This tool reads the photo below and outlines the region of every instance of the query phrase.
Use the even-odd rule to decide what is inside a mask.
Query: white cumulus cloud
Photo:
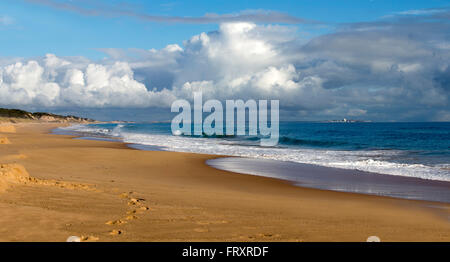
[[[217,31],[198,34],[185,41],[182,46],[173,44],[159,50],[153,49],[100,49],[110,56],[100,62],[78,57],[59,57],[49,54],[40,59],[0,60],[0,106],[30,106],[101,108],[141,108],[152,107],[169,108],[172,101],[178,98],[191,98],[193,91],[202,91],[205,98],[226,99],[280,99],[280,105],[283,110],[294,116],[324,117],[329,118],[333,116],[407,120],[413,117],[421,119],[445,119],[439,115],[448,115],[450,86],[450,49],[440,47],[450,45],[449,27],[447,23],[417,23],[407,26],[403,23],[356,25],[306,41],[300,37],[295,26],[259,25],[250,22],[222,23]]]

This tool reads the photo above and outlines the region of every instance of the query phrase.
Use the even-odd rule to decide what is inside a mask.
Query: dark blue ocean
[[[69,130],[87,133],[91,136],[108,136],[121,138],[125,142],[151,148],[157,147],[164,150],[238,156],[278,160],[365,171],[385,174],[446,181],[450,181],[450,122],[402,123],[368,123],[364,122],[350,123],[304,122],[280,122],[280,130],[279,145],[272,147],[261,147],[259,141],[260,137],[244,136],[224,136],[218,137],[175,135],[171,133],[170,123],[137,123],[80,125],[69,127]]]

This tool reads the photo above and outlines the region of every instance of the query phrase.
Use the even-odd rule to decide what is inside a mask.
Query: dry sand
[[[16,129],[14,125],[8,124],[0,124],[0,133],[16,133]]]
[[[450,241],[449,204],[396,199],[295,187],[284,181],[220,171],[205,165],[205,161],[213,156],[182,153],[141,151],[127,148],[123,143],[72,139],[73,137],[47,134],[56,124],[22,124],[0,126],[0,138],[7,138],[8,143],[0,144],[0,225],[0,241],[64,241],[71,235],[81,236],[83,241],[365,241],[369,236],[376,235],[383,241]]]

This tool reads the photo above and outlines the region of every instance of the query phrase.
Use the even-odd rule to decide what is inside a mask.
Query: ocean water
[[[225,136],[219,137],[172,135],[169,123],[138,123],[77,125],[64,128],[65,131],[73,131],[82,133],[86,136],[114,137],[133,144],[172,151],[214,154],[286,161],[330,167],[373,172],[382,174],[445,181],[450,181],[450,122],[402,123],[344,123],[300,122],[280,122],[280,132],[279,145],[272,147],[261,147],[259,143],[260,137],[242,136]]]

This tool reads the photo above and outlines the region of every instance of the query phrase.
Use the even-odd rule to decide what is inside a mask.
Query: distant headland
[[[79,117],[70,115],[66,116],[59,115],[50,113],[40,112],[36,112],[34,113],[18,109],[12,109],[0,108],[0,122],[9,122],[13,123],[24,122],[43,122],[66,123],[92,123],[97,121],[92,119]]]

